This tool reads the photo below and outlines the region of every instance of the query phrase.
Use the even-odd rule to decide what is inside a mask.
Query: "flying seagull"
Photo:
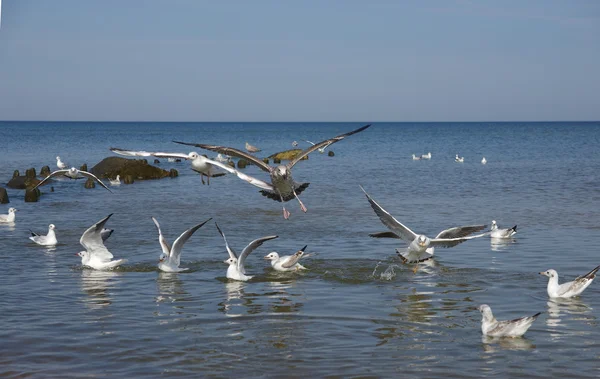
[[[216,223],[215,224],[221,236],[223,237],[227,251],[228,250],[229,258],[223,262],[229,265],[226,275],[228,279],[243,281],[249,281],[253,276],[247,276],[245,269],[245,261],[249,254],[251,253],[265,242],[279,237],[275,235],[263,237],[252,241],[244,248],[239,256],[236,253],[229,245],[224,234]]]
[[[479,307],[479,310],[482,314],[482,324],[481,328],[484,335],[492,337],[521,337],[526,332],[541,313],[538,313],[529,317],[524,317],[507,321],[500,321],[496,320],[489,306],[484,304]]]
[[[517,233],[517,225],[516,225],[509,229],[499,229],[495,220],[492,220],[491,226],[490,229],[490,234],[491,238],[509,238],[513,236],[513,235]]]
[[[172,141],[181,144],[194,146],[220,153],[238,157],[250,161],[258,167],[270,175],[271,183],[264,182],[248,175],[242,174],[238,171],[234,171],[238,177],[262,189],[261,194],[276,201],[286,202],[296,198],[298,201],[302,210],[306,212],[306,208],[298,196],[303,191],[309,186],[309,183],[298,183],[293,180],[291,170],[300,160],[312,152],[318,149],[340,141],[346,137],[360,132],[370,127],[370,124],[358,129],[318,143],[299,153],[295,158],[285,165],[282,164],[275,167],[268,165],[258,158],[252,155],[236,149],[228,147],[213,145],[188,143],[184,142]],[[283,214],[285,219],[289,219],[290,213],[283,205]]]
[[[49,224],[48,231],[47,235],[40,235],[30,230],[31,234],[32,235],[28,238],[37,244],[43,246],[53,246],[58,243],[55,232],[55,224]]]
[[[33,189],[35,189],[42,185],[50,179],[54,177],[60,176],[64,176],[71,179],[81,179],[84,177],[90,178],[99,183],[103,187],[112,193],[112,191],[99,179],[94,175],[86,171],[76,169],[75,167],[71,167],[70,169],[66,170],[58,170],[53,172],[34,187]]]
[[[80,244],[86,249],[76,254],[82,259],[82,265],[90,267],[97,270],[102,270],[114,268],[126,262],[126,259],[121,259],[113,261],[114,256],[108,250],[103,243],[102,233],[104,229],[104,226],[112,215],[112,213],[86,230],[80,239]]]
[[[372,208],[385,226],[389,228],[391,232],[385,232],[370,234],[371,237],[378,238],[396,238],[401,239],[409,244],[408,248],[404,251],[396,250],[404,263],[415,263],[422,262],[433,257],[435,247],[440,247],[449,248],[471,239],[484,236],[486,234],[480,234],[473,236],[469,236],[470,234],[485,229],[487,225],[477,225],[457,227],[452,228],[441,231],[435,238],[431,239],[424,235],[418,235],[397,220],[370,197],[368,193],[361,187]],[[418,267],[415,266],[415,273]]]
[[[558,297],[563,298],[571,298],[580,295],[593,281],[597,272],[600,268],[600,266],[598,266],[586,274],[577,278],[573,281],[564,283],[559,285],[558,282],[558,275],[556,271],[552,269],[543,272],[538,273],[549,278],[547,289],[548,297],[554,298]]]
[[[283,256],[280,257],[277,252],[272,252],[265,256],[264,259],[270,260],[272,268],[278,271],[297,271],[307,269],[299,263],[300,259],[304,257],[308,257],[313,254],[306,254],[304,253],[307,247],[307,245],[301,249],[293,255]]]
[[[326,145],[320,148],[318,148],[319,153],[323,154],[325,151],[325,149],[330,145]],[[315,143],[308,140],[303,140],[306,142],[312,145],[313,147],[315,144]]]
[[[156,226],[159,234],[159,241],[163,253],[160,255],[158,267],[161,271],[168,272],[179,272],[187,270],[189,268],[180,268],[181,251],[185,243],[194,233],[198,229],[211,220],[211,218],[183,232],[175,241],[171,247],[164,237],[158,222],[153,216],[152,219]]]
[[[148,157],[153,156],[159,158],[170,158],[174,159],[176,158],[189,160],[191,165],[191,169],[201,174],[202,184],[205,184],[204,179],[205,175],[207,178],[207,184],[210,184],[210,178],[215,177],[222,176],[226,174],[217,172],[216,173],[214,161],[211,160],[195,152],[190,152],[189,154],[179,153],[151,152],[126,150],[117,148],[110,148],[111,151],[117,154],[125,156],[131,156]]]

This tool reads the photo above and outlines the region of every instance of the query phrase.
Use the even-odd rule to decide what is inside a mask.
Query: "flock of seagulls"
[[[308,211],[298,195],[308,188],[309,182],[297,182],[293,179],[292,170],[297,163],[309,154],[317,150],[322,153],[331,145],[369,128],[370,124],[318,143],[304,140],[312,146],[300,152],[290,163],[271,166],[252,154],[262,150],[246,142],[245,147],[247,152],[231,147],[174,141],[179,144],[191,146],[219,153],[214,160],[195,152],[186,153],[175,153],[136,151],[110,147],[111,152],[125,156],[182,159],[190,162],[191,169],[199,173],[203,184],[210,185],[210,178],[231,174],[259,188],[261,195],[282,203],[297,199],[302,212]],[[395,218],[381,206],[360,186],[374,212],[388,231],[368,234],[374,238],[392,238],[404,241],[406,246],[395,250],[404,264],[414,264],[413,273],[417,272],[419,264],[433,258],[435,248],[450,248],[470,240],[487,236],[493,239],[511,239],[517,232],[517,225],[506,229],[499,228],[494,219],[488,232],[485,225],[474,225],[460,226],[444,229],[432,238],[424,234],[417,234]],[[104,243],[114,231],[105,227],[112,213],[87,229],[79,239],[84,250],[77,253],[83,266],[97,270],[111,270],[125,263],[127,259],[115,259]],[[162,251],[158,260],[158,269],[167,272],[181,272],[189,269],[181,266],[181,254],[184,245],[198,229],[202,228],[211,218],[184,231],[171,245],[166,241],[157,218],[151,217],[158,231],[158,240]],[[483,304],[478,308],[482,315],[481,330],[484,335],[492,337],[521,337],[541,314],[505,321],[496,320],[489,305]],[[226,276],[230,280],[247,281],[255,277],[246,273],[245,263],[249,255],[268,241],[278,238],[276,234],[259,238],[250,242],[239,254],[230,246],[222,229],[215,223],[216,229],[223,239],[228,256],[224,263],[228,265]],[[538,273],[548,277],[547,293],[550,298],[568,298],[579,296],[591,284],[600,268],[599,266],[570,282],[559,284],[557,271],[551,269]],[[264,256],[274,270],[283,272],[306,270],[300,261],[311,255],[305,253],[307,245],[294,254],[281,256],[275,251]],[[52,178],[62,176],[71,179],[89,178],[97,182],[104,188],[112,192],[103,182],[91,173],[68,166],[57,156],[57,170],[41,181],[35,188],[39,187]],[[264,181],[245,174],[227,164],[232,157],[246,159],[268,174],[270,181]],[[58,242],[54,224],[50,224],[46,236],[31,231],[30,241],[42,246],[55,246]],[[14,223],[17,209],[9,207],[8,214],[0,214],[0,224]],[[432,159],[429,152],[420,156],[412,155],[413,160]],[[119,175],[114,179],[109,179],[110,185],[117,186],[121,183]],[[283,217],[289,219],[290,213],[283,205]],[[464,158],[456,154],[455,161],[463,164]],[[488,163],[485,156],[480,163]],[[296,147],[299,142],[295,141],[291,144]]]

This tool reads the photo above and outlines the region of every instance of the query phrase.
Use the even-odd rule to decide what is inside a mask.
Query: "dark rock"
[[[50,192],[54,192],[54,187],[51,187],[50,190]]]
[[[9,198],[7,192],[5,188],[0,187],[0,204],[5,204],[9,203]]]
[[[20,174],[18,170],[15,170],[13,173],[13,178],[21,176],[20,175]]]
[[[175,161],[175,162],[180,163],[181,161],[180,157],[179,159],[178,157]]]
[[[134,179],[132,175],[126,175],[123,180],[124,184],[132,184],[134,183]]]
[[[94,188],[96,187],[95,180],[91,179],[93,178],[88,178],[83,186],[88,189]]]
[[[263,158],[263,162],[267,164],[269,164],[269,158]]]
[[[27,189],[25,192],[25,196],[24,201],[27,202],[37,202],[39,199],[41,193],[39,189],[35,188],[37,189]]]
[[[241,169],[246,168],[246,167],[248,163],[247,161],[243,159],[239,159],[238,162],[237,167]]]
[[[49,176],[51,173],[49,166],[43,166],[41,170],[40,171],[40,176],[45,177]]]
[[[34,177],[18,176],[13,178],[5,185],[9,188],[16,189],[25,189],[35,187],[41,181]]]
[[[158,159],[154,159],[154,164],[160,164],[160,161]]]
[[[169,176],[172,178],[178,177],[178,171],[175,169],[171,169],[169,172]]]
[[[37,176],[35,168],[29,168],[31,169],[27,169],[26,172],[25,176],[29,178],[35,178]]]
[[[132,184],[134,179],[140,180],[159,179],[169,176],[169,172],[154,166],[148,164],[146,160],[129,159],[111,156],[104,159],[93,167],[90,172],[100,178],[113,178],[119,175],[124,179],[126,184]],[[131,182],[127,183],[126,176],[131,176]]]
[[[279,158],[273,158],[273,163],[275,164],[279,164],[281,163],[281,159]]]
[[[227,164],[232,167],[235,168],[235,162],[231,160],[230,160],[226,162],[228,163]]]
[[[299,149],[292,149],[270,155],[268,158],[283,160],[292,160],[296,158],[303,150]],[[308,155],[302,158],[302,160],[308,159]]]
[[[333,157],[335,155],[333,151],[329,150],[331,151],[328,151],[328,156]]]
[[[84,163],[80,168],[80,170],[84,171],[88,171],[88,167],[86,163]]]

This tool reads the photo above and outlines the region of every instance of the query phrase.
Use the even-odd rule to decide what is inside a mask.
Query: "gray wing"
[[[85,231],[80,239],[80,244],[92,255],[97,257],[103,261],[109,261],[114,257],[107,249],[104,245],[101,235],[102,230],[104,226],[109,219],[113,215],[112,213],[92,226]]]
[[[488,233],[478,234],[478,235],[456,238],[436,238],[430,240],[430,247],[439,247],[448,248],[452,247],[469,240],[481,237],[488,235]]]
[[[207,162],[237,176],[239,178],[255,186],[265,190],[274,191],[274,189],[272,185],[261,180],[255,178],[249,175],[247,175],[233,168],[228,165],[222,164],[221,162],[210,160],[211,159],[206,159]]]
[[[137,151],[133,151],[116,148],[110,148],[111,151],[117,154],[125,156],[131,156],[148,157],[152,156],[162,158],[172,158],[189,159],[188,154],[180,153],[173,153],[157,152]]]
[[[517,331],[524,333],[529,327],[537,318],[541,313],[541,312],[532,316],[524,317],[512,320],[506,321],[499,321],[497,325],[487,333],[491,334],[495,334],[499,333],[502,334],[506,334]]]
[[[438,239],[449,239],[456,238],[465,237],[471,234],[482,230],[486,228],[486,225],[471,225],[469,226],[461,226],[447,229],[440,232],[435,238]]]
[[[113,229],[104,228],[101,232],[101,237],[103,241],[105,241],[111,236],[114,231]]]
[[[355,130],[332,138],[315,144],[314,145],[298,154],[294,159],[287,164],[287,167],[291,169],[291,168],[303,158],[312,152],[317,150],[320,148],[328,146],[341,140],[348,136],[358,133],[370,127],[371,123],[360,128]]]
[[[45,178],[32,189],[35,189],[42,185],[52,178],[58,176],[64,175],[66,173],[70,171],[68,170],[58,170],[53,172]]]
[[[268,236],[257,239],[253,241],[245,247],[239,257],[237,265],[238,265],[238,270],[245,274],[245,270],[244,266],[246,258],[256,249],[262,245],[266,241],[278,238],[277,234],[272,236]]]
[[[272,168],[257,157],[253,155],[234,148],[227,147],[214,145],[200,144],[189,143],[176,141],[172,141],[179,144],[180,144],[198,147],[208,150],[227,155],[233,156],[251,161],[254,164],[263,170],[270,173]]]
[[[218,231],[223,238],[225,243],[226,248],[231,259],[237,259],[237,255],[235,251],[231,248],[230,247],[223,232],[222,232],[217,223],[215,223],[216,227],[218,230]]]
[[[285,263],[284,262],[281,266],[285,268],[290,268],[297,264],[302,257],[304,256],[304,252],[302,251],[298,251],[293,255],[288,258]]]
[[[401,237],[394,233],[390,231],[386,231],[388,232],[383,232],[373,233],[369,234],[370,237],[375,238],[390,238],[401,239]]]
[[[153,217],[151,217],[153,221],[157,228],[159,235],[159,241],[162,250],[165,255],[170,256],[171,248],[171,247],[163,235],[159,224],[157,220]]]
[[[371,206],[383,224],[387,227],[393,232],[400,238],[405,241],[409,243],[413,241],[417,236],[414,232],[404,225],[398,221],[374,201],[367,193],[362,186],[360,186],[367,198]]]
[[[181,250],[183,246],[188,239],[192,236],[194,232],[205,224],[213,218],[209,218],[209,219],[200,224],[197,225],[187,230],[178,237],[173,244],[171,250],[170,259],[175,261],[178,267],[180,263]]]
[[[90,178],[99,183],[99,184],[110,192],[112,193],[112,191],[99,179],[94,175],[86,171],[79,170],[79,173],[84,176],[88,178]]]

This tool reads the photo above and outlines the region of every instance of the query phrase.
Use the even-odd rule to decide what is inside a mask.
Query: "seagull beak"
[[[269,256],[264,256],[264,259],[269,259]]]
[[[423,247],[427,246],[426,245],[425,242],[419,242],[419,245]]]
[[[540,275],[545,275],[545,272],[539,272]]]
[[[222,262],[228,264],[229,263],[228,260],[225,260]]]
[[[73,255],[77,256],[80,254],[77,253]]]

